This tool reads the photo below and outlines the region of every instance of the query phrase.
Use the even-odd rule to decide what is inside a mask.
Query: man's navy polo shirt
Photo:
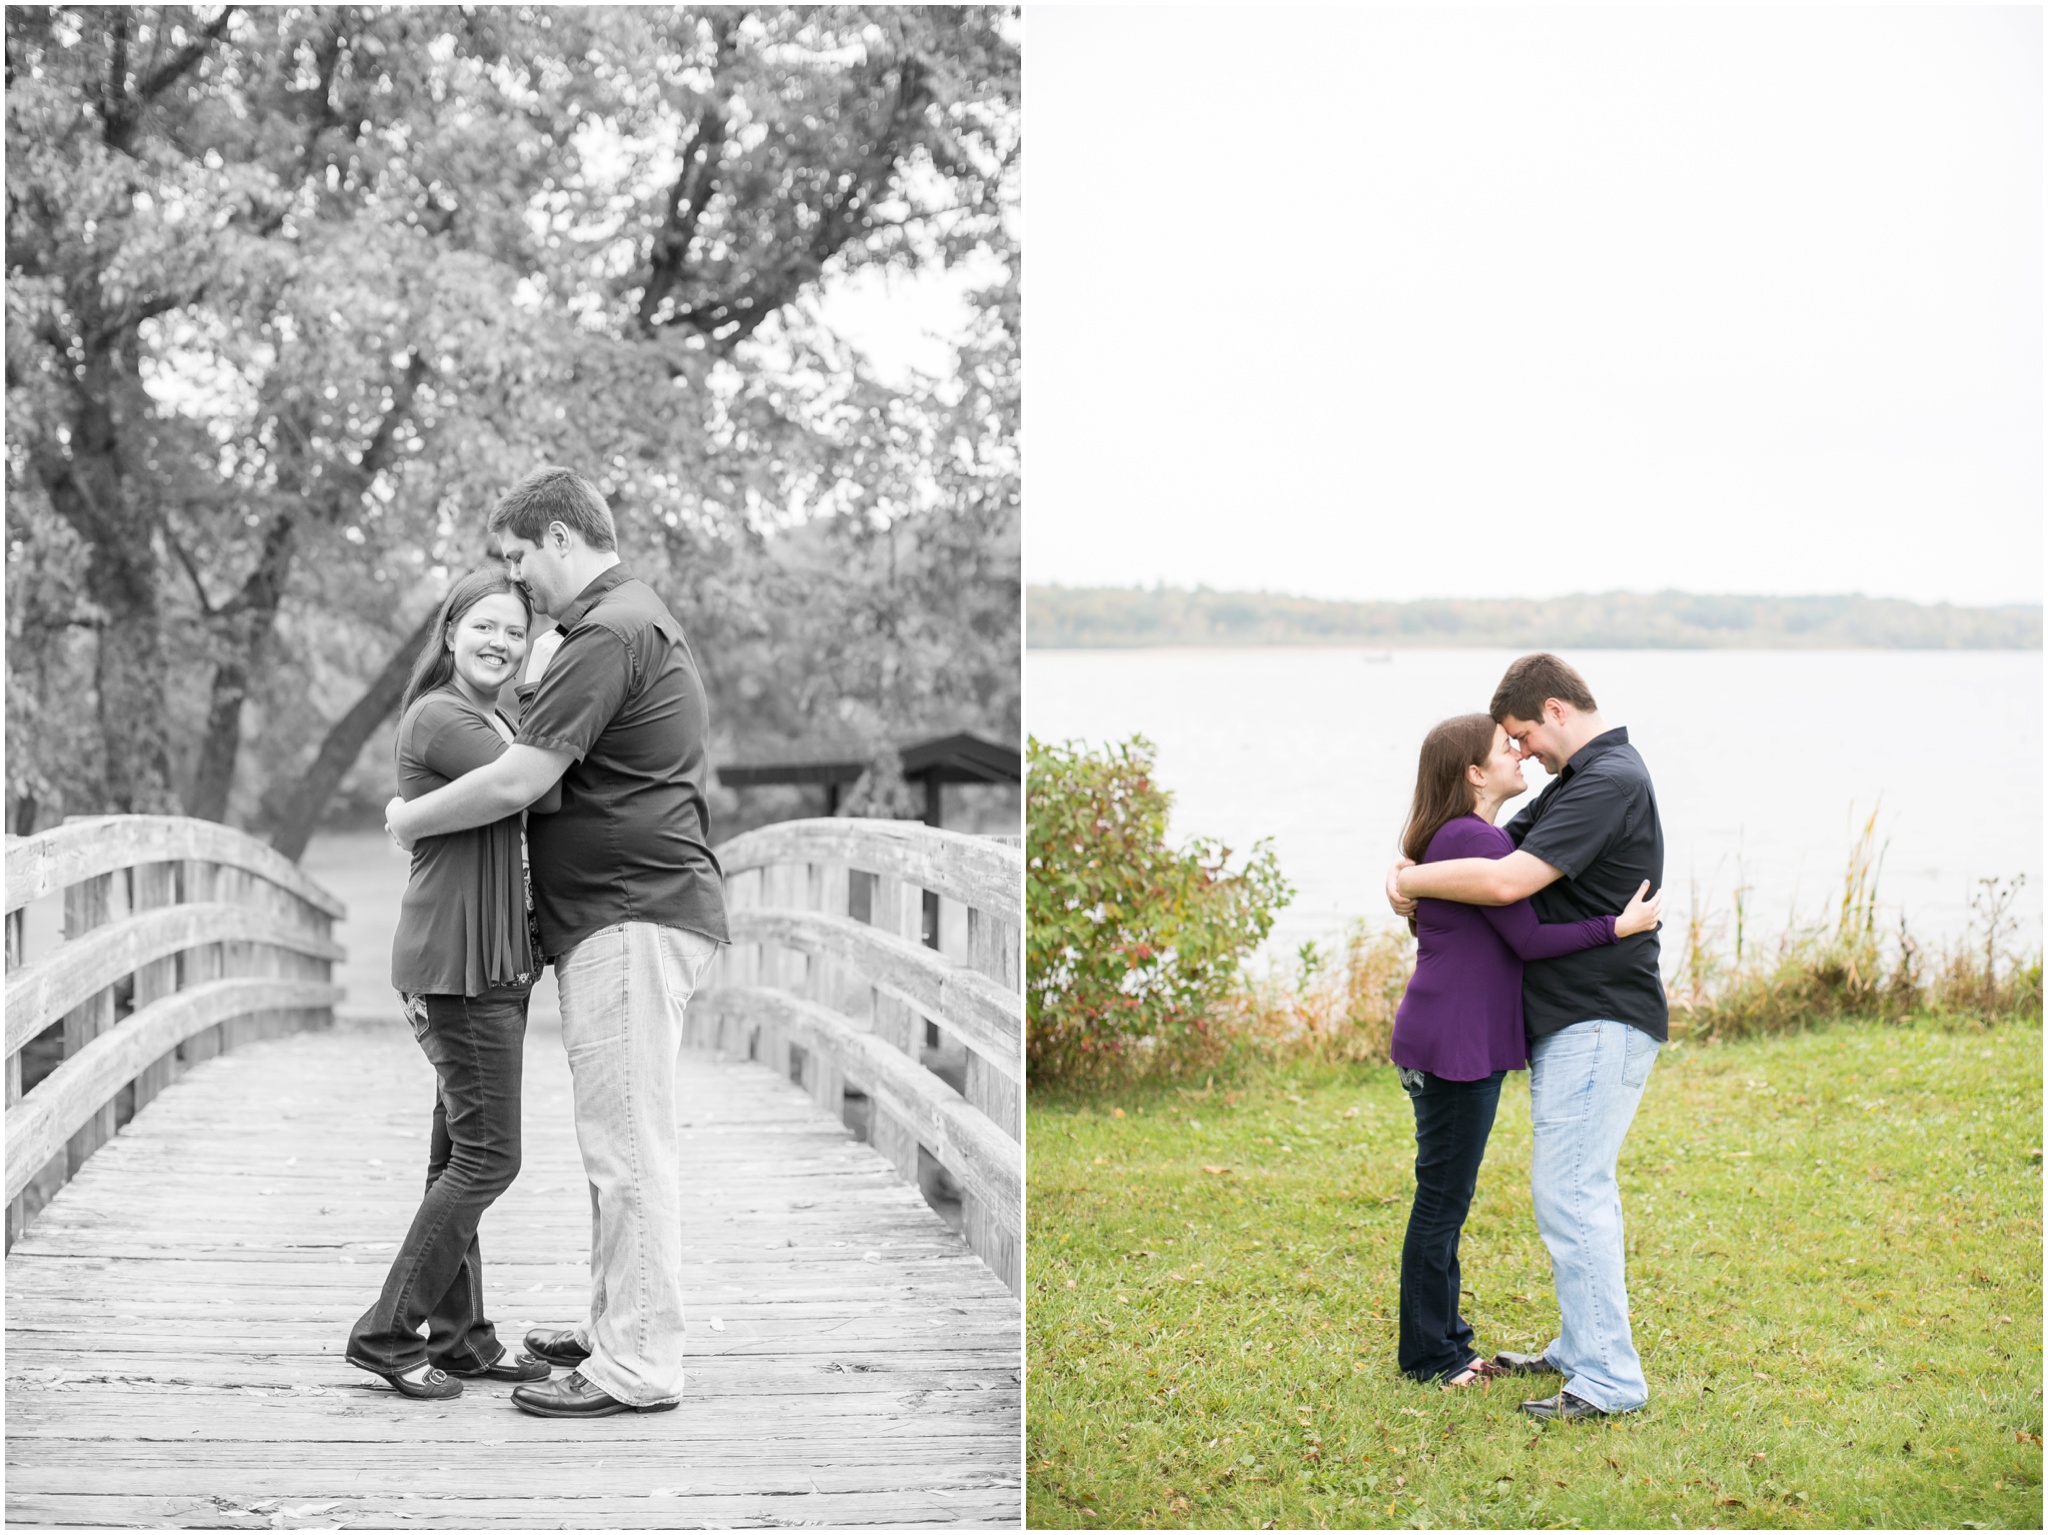
[[[1534,894],[1533,907],[1543,923],[1565,923],[1620,913],[1646,878],[1653,892],[1663,887],[1664,842],[1650,775],[1623,727],[1587,741],[1529,806],[1516,815],[1505,828],[1519,849],[1562,871],[1562,877]],[[1531,1041],[1583,1021],[1608,1018],[1625,1022],[1661,1041],[1668,1039],[1668,1007],[1660,973],[1658,932],[1651,930],[1605,945],[1526,964],[1524,972],[1524,1023]]]
[[[520,720],[518,743],[571,754],[575,760],[562,778],[562,808],[554,815],[529,815],[528,834],[536,911],[547,955],[559,959],[586,936],[624,921],[648,922],[693,931],[723,943],[728,937],[721,871],[709,844],[706,796],[708,709],[700,675],[680,627],[654,591],[616,564],[591,581],[558,620],[564,638]]]

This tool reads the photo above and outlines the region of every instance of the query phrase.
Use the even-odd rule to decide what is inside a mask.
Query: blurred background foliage
[[[20,833],[78,812],[180,812],[254,827],[295,857],[320,821],[379,806],[389,790],[388,721],[425,622],[453,574],[488,557],[483,519],[502,488],[541,462],[578,466],[610,497],[626,557],[683,619],[713,694],[714,756],[818,734],[877,743],[927,729],[1019,736],[1018,308],[1019,18],[1006,7],[283,7],[8,7],[6,21],[8,707],[7,826]],[[971,297],[946,367],[887,375],[829,321],[832,286],[877,274],[949,274]]]

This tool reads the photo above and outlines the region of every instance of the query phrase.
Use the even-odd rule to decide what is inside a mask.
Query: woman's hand
[[[1662,890],[1650,894],[1650,881],[1644,880],[1621,914],[1615,918],[1615,934],[1618,939],[1654,929],[1661,924]]]
[[[1414,866],[1415,861],[1403,856],[1389,869],[1386,879],[1385,892],[1390,906],[1397,916],[1407,918],[1413,916],[1416,910],[1416,901],[1402,894],[1398,883],[1399,875],[1403,869]]]
[[[396,824],[401,815],[406,802],[402,796],[394,796],[386,805],[387,816],[385,828],[392,841],[401,851],[409,853],[413,850],[413,841],[402,835]]]

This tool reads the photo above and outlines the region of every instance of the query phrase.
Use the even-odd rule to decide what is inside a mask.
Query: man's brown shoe
[[[552,1365],[573,1369],[588,1358],[589,1351],[576,1341],[574,1329],[552,1330],[534,1329],[525,1336],[525,1348],[529,1354]]]
[[[511,1394],[513,1402],[524,1411],[540,1416],[558,1418],[592,1418],[628,1412],[649,1413],[668,1411],[679,1405],[672,1401],[639,1406],[618,1400],[585,1379],[579,1372],[573,1372],[561,1380],[515,1388]]]

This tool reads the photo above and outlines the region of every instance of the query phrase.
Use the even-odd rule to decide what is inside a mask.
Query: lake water
[[[1727,918],[1738,883],[1748,886],[1748,931],[1768,936],[1819,916],[1838,895],[1851,844],[1874,808],[1885,851],[1877,893],[1891,924],[1903,915],[1917,939],[1957,939],[1969,929],[1975,880],[2026,876],[2016,908],[2027,947],[2040,944],[2042,824],[2042,656],[2037,652],[1606,651],[1573,654],[1610,724],[1627,726],[1654,777],[1666,836],[1666,947],[1683,927],[1696,883],[1703,909]],[[1266,946],[1270,955],[1340,932],[1352,919],[1391,920],[1380,890],[1411,795],[1419,740],[1436,720],[1484,708],[1513,652],[1269,648],[1028,652],[1024,718],[1032,736],[1099,743],[1141,732],[1156,744],[1158,780],[1175,793],[1173,835],[1213,835],[1238,850],[1269,837],[1297,894]],[[1533,794],[1547,780],[1533,761],[1526,770]]]

